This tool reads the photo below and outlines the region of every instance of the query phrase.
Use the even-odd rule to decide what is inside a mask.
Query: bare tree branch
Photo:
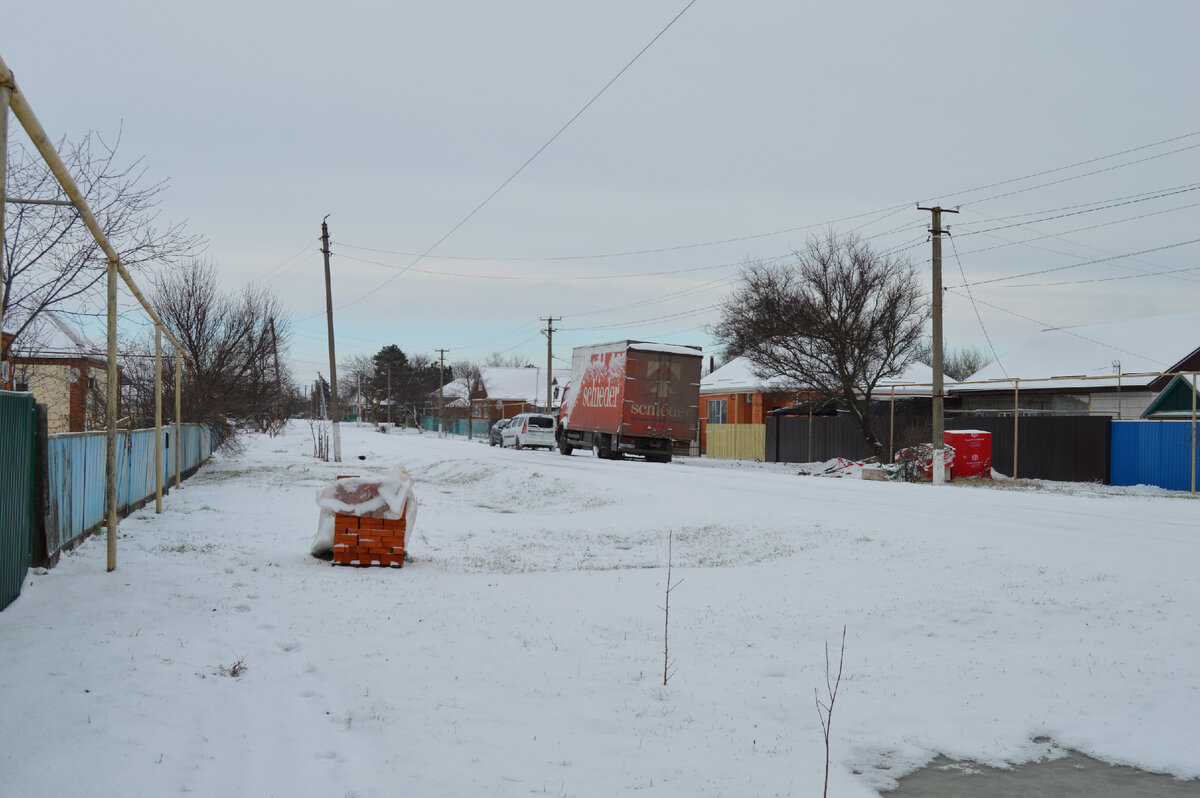
[[[43,311],[54,309],[69,312],[95,312],[104,305],[99,295],[108,262],[73,206],[11,204],[5,214],[5,255],[1,283],[0,303],[5,329],[18,341]],[[76,142],[60,141],[56,147],[124,266],[134,272],[153,264],[164,264],[197,254],[203,247],[202,237],[188,233],[184,223],[163,224],[159,221],[161,197],[167,186],[165,181],[149,184],[140,160],[128,165],[118,164],[119,135],[111,146],[93,131]],[[39,154],[16,141],[10,156],[8,196],[23,199],[62,199],[60,187]]]
[[[876,456],[882,455],[882,446],[871,426],[869,405],[880,380],[898,375],[911,361],[930,311],[910,263],[875,253],[864,241],[852,235],[840,236],[831,231],[822,238],[810,238],[803,250],[794,253],[792,262],[776,265],[752,261],[743,268],[740,286],[722,306],[721,319],[712,332],[725,344],[729,356],[745,355],[762,378],[786,377],[798,392],[835,399],[849,410]]]

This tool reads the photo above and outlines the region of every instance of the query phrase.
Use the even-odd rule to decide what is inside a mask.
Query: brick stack
[[[333,564],[359,566],[377,565],[381,566],[402,567],[405,557],[405,543],[406,521],[402,512],[400,518],[386,518],[381,510],[357,514],[335,513],[334,520]],[[355,491],[340,491],[339,499],[349,504],[361,503],[378,495],[378,486],[367,484],[361,486]]]

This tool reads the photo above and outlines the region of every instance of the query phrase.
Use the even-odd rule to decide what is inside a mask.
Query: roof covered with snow
[[[105,347],[98,345],[89,339],[83,331],[63,316],[53,311],[46,310],[39,315],[17,342],[18,355],[28,357],[51,358],[73,358],[77,357],[106,358]]]
[[[753,365],[746,357],[737,357],[712,372],[701,380],[700,394],[755,392],[774,392],[794,389],[794,384],[786,378],[779,376],[763,379],[756,376]],[[929,366],[919,363],[911,363],[898,377],[881,379],[875,390],[875,395],[890,394],[895,385],[895,396],[930,396],[934,373]],[[944,383],[949,386],[953,380],[944,376]]]
[[[1148,386],[1155,376],[1128,376],[1134,374],[1157,373],[1177,370],[1188,357],[1200,351],[1200,312],[1133,319],[1125,321],[1043,330],[970,377],[966,382],[1004,380],[996,385],[964,385],[959,392],[1007,389],[1015,378],[1020,380],[1020,388],[1045,388],[1074,389],[1122,386],[1127,387]],[[1069,378],[1052,380],[1042,379],[1052,377]]]
[[[481,367],[481,373],[488,400],[520,401],[538,405],[545,403],[546,369],[539,367]],[[447,384],[444,388],[448,406],[466,406],[470,390],[469,381],[465,378],[459,378]],[[571,370],[567,369],[553,369],[552,374],[553,379],[560,384],[569,378]]]

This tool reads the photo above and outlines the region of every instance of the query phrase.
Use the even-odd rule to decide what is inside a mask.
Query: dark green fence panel
[[[33,507],[36,410],[33,395],[26,393],[0,392],[0,611],[19,596],[21,585],[27,573],[31,558],[34,517]]]

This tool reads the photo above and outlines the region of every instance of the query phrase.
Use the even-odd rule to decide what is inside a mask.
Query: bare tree
[[[239,292],[223,293],[218,286],[215,266],[203,262],[171,272],[159,280],[151,299],[163,322],[180,343],[194,366],[185,369],[181,401],[183,422],[203,422],[229,437],[235,424],[246,424],[268,432],[277,430],[296,401],[291,377],[284,366],[290,319],[273,293],[259,286],[246,286]],[[145,372],[147,343],[142,346],[142,352],[126,370],[130,377]],[[164,407],[174,407],[174,381],[164,382]],[[154,376],[151,361],[149,380]],[[165,357],[175,357],[170,350]]]
[[[955,380],[961,381],[966,379],[990,363],[992,359],[984,350],[977,347],[965,347],[954,349],[943,347],[943,373]],[[932,344],[931,339],[923,339],[915,352],[914,359],[918,362],[932,366]]]
[[[493,352],[487,359],[484,364],[486,366],[524,368],[532,365],[527,358],[521,355],[512,355],[506,356],[499,352]]]
[[[339,381],[339,399],[345,402],[344,396],[349,396],[351,391],[359,395],[362,415],[366,415],[366,409],[377,406],[375,399],[375,392],[372,388],[375,366],[373,358],[366,355],[353,355],[344,358],[338,365]]]
[[[104,289],[107,261],[73,205],[10,204],[5,213],[5,257],[0,282],[0,316],[16,343],[44,311],[54,309],[67,313],[93,312],[103,301],[96,301]],[[77,142],[60,141],[56,148],[126,269],[135,271],[150,264],[160,264],[195,255],[203,247],[201,237],[187,233],[184,224],[159,222],[161,195],[167,185],[165,181],[149,184],[140,160],[128,165],[119,164],[117,154],[120,136],[111,145],[93,131]],[[38,152],[16,142],[10,159],[8,197],[39,200],[65,199],[58,184]],[[7,347],[0,355],[7,357]]]
[[[930,311],[910,263],[878,254],[855,235],[839,236],[831,231],[822,238],[811,238],[791,261],[777,265],[754,261],[743,268],[739,287],[722,305],[720,321],[713,332],[725,345],[730,356],[745,355],[762,378],[781,376],[791,381],[797,391],[835,399],[852,413],[864,438],[876,456],[882,456],[883,447],[871,426],[869,405],[879,381],[899,374],[911,361]]]

